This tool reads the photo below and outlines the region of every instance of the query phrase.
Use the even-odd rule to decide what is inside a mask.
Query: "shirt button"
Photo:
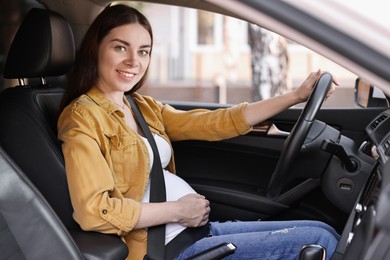
[[[107,210],[105,209],[103,209],[102,212],[103,214],[107,214]]]

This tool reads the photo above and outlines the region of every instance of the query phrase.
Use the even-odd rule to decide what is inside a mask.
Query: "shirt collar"
[[[87,96],[93,100],[96,104],[104,109],[109,113],[112,113],[117,112],[121,115],[124,116],[124,113],[120,110],[118,106],[107,98],[101,90],[96,87],[92,87],[86,94]],[[129,106],[127,99],[124,99],[125,104],[128,106]]]

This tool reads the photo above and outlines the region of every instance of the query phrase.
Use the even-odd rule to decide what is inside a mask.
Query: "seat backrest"
[[[70,26],[64,18],[57,13],[42,9],[33,8],[28,13],[17,31],[8,54],[4,71],[4,77],[21,79],[30,78],[42,78],[43,83],[36,85],[23,85],[3,90],[0,94],[0,143],[4,149],[35,185],[47,200],[64,223],[69,228],[76,228],[77,226],[72,217],[72,209],[67,184],[63,158],[60,145],[57,136],[56,125],[59,106],[64,92],[64,88],[51,86],[44,81],[45,77],[64,75],[68,73],[74,61],[75,53],[75,46],[72,32]]]
[[[66,75],[73,65],[75,53],[74,39],[70,26],[64,18],[56,13],[48,10],[32,8],[23,21],[12,43],[5,65],[4,74],[5,78],[18,78],[21,85],[0,91],[0,144],[6,152],[25,174],[43,196],[68,230],[86,259],[124,259],[128,253],[127,247],[118,237],[92,232],[83,232],[72,217],[73,212],[68,189],[63,156],[60,143],[57,137],[56,125],[59,113],[59,108],[64,92],[63,86],[45,83],[47,77]],[[34,85],[24,85],[24,78],[41,78],[41,83]]]
[[[70,235],[57,216],[40,193],[18,167],[8,156],[1,147],[0,149],[0,250],[2,259],[58,259],[59,255],[62,259],[83,259],[83,257]]]

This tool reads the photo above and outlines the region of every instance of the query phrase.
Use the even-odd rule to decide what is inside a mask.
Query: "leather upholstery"
[[[2,230],[0,237],[0,253],[7,259],[58,259],[58,255],[63,259],[83,259],[82,254],[57,216],[37,190],[21,171],[5,153],[0,147],[0,226]]]
[[[44,101],[50,98],[57,99],[59,103],[64,90],[59,89],[53,89],[41,87],[29,88],[16,87],[3,90],[0,94],[0,120],[4,123],[0,125],[0,140],[3,147],[45,197],[49,203],[67,227],[76,228],[77,226],[72,217],[72,208],[69,196],[64,165],[64,160],[62,156],[60,144],[56,137],[56,133],[48,123],[55,120],[58,107],[50,114],[49,109],[45,109],[45,105]],[[46,114],[42,111],[47,110]]]
[[[72,237],[68,236],[69,243],[76,243],[86,259],[124,259],[128,253],[126,245],[116,236],[82,231],[72,217],[73,212],[68,189],[63,157],[60,143],[57,137],[56,125],[58,117],[58,110],[64,91],[63,86],[46,84],[39,84],[35,85],[19,86],[3,90],[0,94],[0,144],[6,152],[20,168],[43,196],[57,215]],[[5,64],[5,76],[9,78],[43,78],[60,75],[67,75],[74,61],[74,42],[72,33],[69,25],[63,17],[51,11],[32,8],[20,27],[15,37]],[[25,49],[34,53],[24,55]],[[7,224],[17,224],[18,218],[14,222]],[[53,257],[44,259],[58,259]],[[27,48],[24,42],[28,42]]]
[[[4,78],[27,78],[53,76],[58,76],[66,74],[70,70],[75,58],[75,46],[72,31],[70,25],[65,21],[63,17],[56,13],[48,10],[33,8],[25,17],[14,38],[7,57],[7,61],[4,72]]]

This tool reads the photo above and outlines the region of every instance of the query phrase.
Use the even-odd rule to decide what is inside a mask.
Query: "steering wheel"
[[[271,178],[270,182],[267,188],[267,196],[271,198],[275,198],[281,193],[282,189],[286,183],[285,183],[288,178],[289,171],[298,155],[301,148],[313,123],[314,119],[324,100],[329,90],[333,80],[331,74],[327,73],[323,73],[314,85],[311,95],[310,95],[304,108],[296,123],[285,142],[281,154]]]

